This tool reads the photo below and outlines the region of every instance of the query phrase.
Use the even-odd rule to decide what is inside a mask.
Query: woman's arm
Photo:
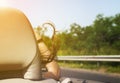
[[[46,66],[47,70],[49,71],[44,73],[44,78],[52,78],[56,80],[59,80],[60,78],[60,71],[61,73],[60,68],[57,62],[53,60],[53,61],[46,64]]]

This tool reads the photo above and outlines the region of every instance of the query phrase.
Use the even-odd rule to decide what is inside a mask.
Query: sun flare
[[[8,6],[8,4],[6,0],[0,0],[0,7]]]

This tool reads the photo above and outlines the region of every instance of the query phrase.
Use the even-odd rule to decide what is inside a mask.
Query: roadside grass
[[[118,67],[108,67],[107,70],[108,72],[113,73],[119,73],[120,75],[120,66],[116,66]]]
[[[116,65],[113,65],[113,63],[100,62],[101,63],[95,62],[74,62],[70,61],[64,62],[66,61],[62,62],[58,62],[60,66],[60,67],[73,68],[82,69],[86,69],[100,72],[107,73],[111,73],[120,74],[120,63],[114,63]]]

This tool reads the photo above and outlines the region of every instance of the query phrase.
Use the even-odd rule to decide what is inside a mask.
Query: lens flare
[[[0,0],[0,7],[8,6],[8,4],[6,0]]]

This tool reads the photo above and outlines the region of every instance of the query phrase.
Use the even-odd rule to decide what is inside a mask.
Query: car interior
[[[16,9],[12,8],[0,8],[0,82],[3,83],[17,83],[15,82],[24,83],[44,83],[54,83],[58,82],[53,79],[42,79],[41,64],[41,57],[39,56],[40,54],[37,44],[37,40],[36,39],[31,25],[29,21],[25,15],[20,11]]]

